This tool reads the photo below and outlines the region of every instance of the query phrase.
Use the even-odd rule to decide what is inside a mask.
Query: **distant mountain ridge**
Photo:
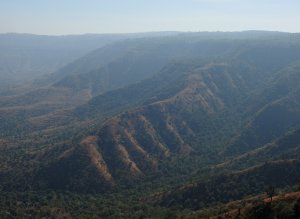
[[[10,33],[4,34],[0,34],[0,80],[2,85],[19,83],[20,84],[33,80],[54,72],[65,65],[77,59],[98,48],[111,43],[130,38],[151,37],[176,34],[173,32],[160,32],[156,33],[124,34],[89,34],[77,35],[55,36]]]

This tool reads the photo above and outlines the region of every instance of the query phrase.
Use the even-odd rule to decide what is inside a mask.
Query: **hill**
[[[13,94],[0,97],[1,160],[0,179],[2,192],[6,194],[16,193],[27,194],[29,190],[41,195],[46,191],[62,194],[66,191],[71,192],[70,199],[77,200],[73,195],[96,195],[98,200],[103,200],[103,205],[119,197],[122,203],[152,206],[167,214],[170,210],[199,209],[260,194],[270,185],[283,190],[299,182],[299,105],[300,38],[297,34],[258,32],[243,33],[196,33],[141,39],[131,39],[105,46],[77,60],[38,82],[38,86],[24,93],[17,91]]]

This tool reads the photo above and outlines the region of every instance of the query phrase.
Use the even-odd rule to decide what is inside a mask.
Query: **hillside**
[[[16,85],[14,84],[24,85],[24,82],[28,82],[57,71],[66,65],[84,56],[97,49],[109,44],[127,39],[149,37],[167,36],[176,34],[176,32],[159,32],[157,33],[125,34],[90,34],[78,35],[56,36],[25,34],[16,34],[14,33],[0,34],[0,83],[1,87],[0,92],[4,92],[8,88]]]
[[[251,195],[259,194],[265,192],[271,186],[275,187],[276,189],[283,188],[288,185],[298,184],[299,180],[299,161],[293,160],[287,160],[285,161],[279,161],[266,163],[262,165],[225,175],[218,176],[207,181],[200,182],[182,187],[167,193],[158,194],[157,197],[151,197],[151,199],[158,201],[160,205],[169,206],[167,207],[175,206],[182,209],[189,208],[196,210],[197,209],[210,206],[219,203],[223,203],[248,197]]]
[[[236,105],[238,100],[246,98],[247,94],[241,94],[243,92],[247,93],[247,86],[240,86],[248,81],[242,78],[234,71],[241,68],[240,62],[223,63],[219,64],[205,64],[199,66],[190,64],[181,66],[175,65],[177,69],[181,69],[176,77],[174,73],[174,64],[167,68],[160,75],[136,85],[100,96],[90,102],[87,106],[78,108],[74,111],[75,115],[80,115],[79,119],[84,120],[94,118],[99,119],[107,111],[109,115],[113,115],[117,112],[109,113],[111,109],[117,110],[113,105],[104,104],[107,108],[102,108],[104,100],[111,101],[104,96],[112,97],[112,94],[126,101],[123,107],[118,100],[118,107],[124,108],[129,105],[126,111],[105,121],[99,130],[91,131],[95,134],[77,140],[75,148],[67,150],[67,154],[59,157],[57,161],[50,161],[41,172],[46,172],[48,176],[46,180],[53,184],[61,183],[60,178],[48,177],[50,172],[56,173],[54,166],[59,165],[60,169],[70,173],[70,182],[74,182],[74,174],[78,174],[78,167],[74,170],[69,169],[68,163],[84,153],[91,161],[81,162],[77,164],[104,183],[112,184],[139,179],[148,176],[165,173],[158,167],[168,160],[172,162],[175,157],[191,157],[194,161],[189,160],[189,165],[196,168],[208,162],[217,162],[222,157],[206,157],[223,148],[222,142],[232,142],[231,138],[243,125],[233,120],[239,115],[241,119],[244,114],[231,114],[233,110],[237,110],[241,106]],[[253,69],[245,68],[243,77],[248,77],[245,73],[254,74]],[[169,177],[176,177],[175,169],[169,168]],[[134,96],[131,90],[136,91],[139,86],[143,91]],[[166,78],[167,83],[158,83],[157,78]],[[244,123],[246,127],[248,119],[257,118],[251,114]],[[209,139],[213,129],[215,139]],[[212,81],[217,73],[219,80]],[[253,89],[253,85],[249,84],[248,89]],[[234,96],[225,92],[239,94]],[[200,125],[206,123],[205,129]],[[44,180],[43,175],[37,174]],[[71,189],[68,185],[61,184],[62,188],[66,185]],[[86,116],[83,112],[89,112]]]
[[[138,209],[144,204],[166,216],[171,211],[188,209],[192,211],[260,194],[269,186],[286,189],[299,183],[300,171],[299,166],[300,94],[300,37],[296,34],[257,32],[239,33],[183,33],[170,36],[124,40],[100,48],[61,68],[25,91],[19,88],[12,93],[0,96],[0,191],[7,196],[14,193],[22,194],[25,198],[30,190],[39,198],[45,197],[44,192],[48,191],[68,197],[75,202],[86,195],[96,196],[93,202],[103,201],[102,205],[119,198],[121,203],[117,208],[125,209],[126,204],[135,203]]]

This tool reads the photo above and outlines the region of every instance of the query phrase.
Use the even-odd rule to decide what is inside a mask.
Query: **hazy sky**
[[[111,33],[130,32],[163,31],[175,30],[180,31],[226,31],[249,30],[275,30],[293,32],[300,32],[300,0],[0,0],[0,32],[17,32],[43,34],[67,34],[90,33]]]

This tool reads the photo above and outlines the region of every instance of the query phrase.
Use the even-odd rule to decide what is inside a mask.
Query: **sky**
[[[0,0],[0,33],[4,33],[11,32],[56,35],[93,33],[124,33],[139,32],[162,31],[231,31],[254,30],[269,30],[291,32],[300,32],[300,0]]]

